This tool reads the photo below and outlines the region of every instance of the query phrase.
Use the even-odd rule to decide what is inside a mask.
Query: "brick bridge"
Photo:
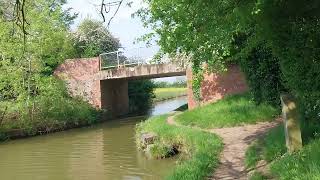
[[[142,79],[147,79],[187,75],[188,87],[188,102],[189,108],[194,108],[199,104],[194,100],[191,85],[192,75],[191,71],[172,63],[164,64],[147,64],[130,67],[122,67],[111,69],[101,70],[99,57],[95,58],[75,59],[67,60],[55,70],[55,75],[66,82],[70,94],[75,97],[79,96],[97,108],[105,109],[110,112],[113,116],[117,116],[127,114],[129,109],[128,85],[128,81]],[[203,99],[200,104],[213,101],[220,99],[227,94],[232,94],[246,91],[247,87],[243,75],[237,66],[231,65],[226,73],[220,74],[205,74],[201,90]]]

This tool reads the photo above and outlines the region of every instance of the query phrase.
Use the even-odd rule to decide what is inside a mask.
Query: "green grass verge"
[[[140,140],[141,134],[148,132],[156,133],[158,137],[153,145],[150,153],[154,157],[165,157],[169,152],[171,148],[169,147],[176,147],[180,153],[182,153],[186,158],[180,162],[166,178],[167,179],[175,179],[192,180],[203,179],[212,172],[215,167],[217,166],[219,158],[218,157],[223,147],[221,139],[217,136],[213,134],[185,127],[177,127],[166,124],[167,115],[154,117],[148,120],[137,125],[136,134],[138,148],[142,148],[142,145],[139,140]]]
[[[154,101],[156,102],[174,98],[180,96],[187,95],[187,88],[157,88],[154,90],[155,96]]]
[[[261,160],[261,158],[259,154],[259,149],[258,149],[259,147],[257,142],[255,141],[256,142],[252,143],[246,151],[245,154],[245,167],[248,169],[255,168],[256,165],[259,160]]]
[[[270,162],[281,157],[282,155],[286,153],[286,150],[284,132],[283,125],[282,125],[270,130],[265,136],[252,143],[246,151],[245,158],[245,164],[247,169],[255,168],[256,165],[258,161],[263,160]]]
[[[291,154],[286,153],[287,150],[285,144],[284,130],[283,125],[281,125],[271,130],[262,138],[255,142],[247,149],[246,154],[245,163],[247,168],[253,168],[259,160],[264,160],[270,163],[270,172],[272,176],[277,179],[289,180],[296,179],[307,179],[313,180],[320,179],[320,155],[319,151],[320,147],[320,139],[313,140],[309,142],[305,145],[301,151]],[[259,179],[258,175],[250,179]],[[309,129],[304,129],[307,131]]]
[[[186,112],[180,115],[176,118],[179,123],[184,125],[197,126],[201,128],[209,128],[228,127],[246,124],[251,124],[262,121],[273,120],[275,116],[279,114],[279,110],[271,106],[266,104],[262,104],[257,106],[252,100],[251,96],[248,94],[242,94],[236,95],[228,96],[218,102],[194,109],[194,110]]]
[[[259,172],[256,171],[254,172],[253,173],[249,178],[251,180],[262,180],[269,179],[265,177]]]
[[[319,153],[320,145],[320,139],[317,139],[305,146],[303,148],[300,152],[292,154],[292,155],[287,154],[283,157],[279,159],[272,163],[270,169],[271,169],[271,173],[277,177],[279,179],[287,180],[298,179],[296,180],[301,179],[316,180],[320,179],[320,151]]]
[[[26,107],[25,103],[7,102],[0,102],[0,141],[7,140],[7,139],[24,137],[31,136],[53,132],[78,127],[89,125],[96,123],[100,121],[100,117],[102,112],[98,111],[87,103],[79,99],[75,99],[62,97],[38,97],[40,98],[33,101],[35,107]],[[3,113],[2,109],[6,109],[5,113]]]

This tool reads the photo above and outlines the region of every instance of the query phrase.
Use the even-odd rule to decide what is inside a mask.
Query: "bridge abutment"
[[[101,80],[100,82],[101,96],[101,108],[107,110],[107,113],[111,113],[109,114],[114,117],[119,116],[127,114],[129,111],[129,107],[128,86],[128,81],[124,79],[117,79],[113,80]]]
[[[201,94],[202,98],[199,103],[193,96],[192,85],[192,71],[173,63],[161,64],[145,64],[132,67],[130,66],[111,69],[101,70],[99,57],[95,58],[67,60],[55,70],[55,75],[66,82],[70,95],[81,97],[93,106],[99,109],[106,109],[110,115],[114,117],[124,115],[129,112],[128,81],[132,80],[145,79],[186,75],[187,70],[188,88],[188,100],[189,108],[191,109],[204,104],[217,101],[227,95],[241,93],[247,91],[248,89],[244,75],[237,65],[230,65],[225,73],[216,73],[204,74],[204,79],[201,85]]]

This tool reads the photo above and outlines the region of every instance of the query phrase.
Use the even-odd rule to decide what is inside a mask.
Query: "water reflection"
[[[139,152],[136,148],[134,136],[134,128],[136,123],[145,120],[144,118],[126,118],[128,119],[116,120],[88,128],[84,128],[26,139],[18,140],[0,144],[0,169],[1,179],[8,180],[14,179],[19,180],[89,180],[109,179],[113,180],[122,179],[134,180],[147,179],[162,179],[170,170],[175,162],[173,159],[161,160],[151,160],[146,158],[143,153]],[[182,105],[186,102],[185,98],[180,98],[174,100],[156,104],[150,114],[155,115],[166,113],[173,110]]]
[[[180,97],[178,98],[166,101],[156,103],[151,110],[150,109],[149,115],[153,116],[158,115],[165,114],[169,112],[173,111],[179,107],[187,103],[187,98],[185,97]]]

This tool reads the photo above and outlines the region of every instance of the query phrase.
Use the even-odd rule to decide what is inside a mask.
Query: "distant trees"
[[[81,22],[81,23],[77,29],[73,34],[74,46],[78,57],[96,57],[103,53],[110,52],[118,50],[119,47],[120,49],[120,44],[119,39],[115,38],[109,31],[101,22],[95,20],[89,19],[85,19],[85,20]]]
[[[172,82],[156,81],[153,82],[156,89],[157,88],[182,88],[187,87],[187,82],[182,80],[178,81]]]

